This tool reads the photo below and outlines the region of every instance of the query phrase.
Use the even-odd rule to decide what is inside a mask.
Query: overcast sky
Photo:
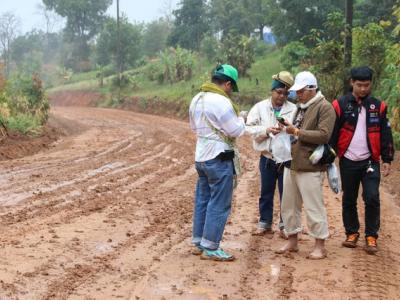
[[[136,21],[143,21],[147,22],[164,15],[163,9],[171,5],[172,9],[176,8],[176,4],[180,2],[180,0],[120,0],[120,10],[127,15],[131,22]],[[39,28],[44,29],[44,24],[38,11],[37,5],[43,2],[40,0],[0,0],[0,14],[10,11],[17,15],[19,17],[21,25],[21,32],[27,32],[34,28]],[[109,9],[108,14],[116,16],[116,0]]]

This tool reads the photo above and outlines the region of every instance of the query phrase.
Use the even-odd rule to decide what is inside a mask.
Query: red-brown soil
[[[276,235],[271,238],[250,235],[257,221],[259,179],[257,154],[253,151],[247,138],[240,140],[244,173],[235,194],[232,214],[221,246],[237,255],[238,260],[231,263],[203,261],[189,253],[194,189],[197,176],[193,164],[195,140],[186,122],[126,111],[85,107],[65,107],[53,107],[52,114],[58,128],[66,133],[50,147],[32,156],[0,162],[0,195],[0,299],[265,299],[398,299],[400,294],[400,208],[395,204],[397,197],[383,185],[381,190],[382,202],[382,222],[379,253],[373,256],[366,254],[361,247],[346,250],[340,246],[344,234],[341,222],[341,200],[324,185],[324,192],[329,219],[331,237],[327,244],[328,258],[321,261],[311,261],[305,258],[312,246],[312,240],[306,233],[302,237],[299,253],[281,256],[273,252],[285,242]],[[397,164],[393,174],[399,174]]]
[[[25,136],[21,134],[15,133],[9,133],[9,136],[1,140],[0,145],[0,161],[18,158],[34,154],[51,146],[51,144],[57,140],[61,133],[56,130],[55,128],[50,125],[46,125],[43,129],[40,135],[36,136]]]

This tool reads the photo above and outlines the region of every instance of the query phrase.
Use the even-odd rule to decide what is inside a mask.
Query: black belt
[[[235,155],[234,151],[232,150],[227,150],[225,151],[220,153],[216,158],[222,160],[222,161],[233,160]]]

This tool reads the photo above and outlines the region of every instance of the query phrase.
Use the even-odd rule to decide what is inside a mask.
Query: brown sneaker
[[[365,251],[369,254],[374,254],[378,251],[377,244],[377,239],[375,237],[369,236],[367,237],[366,238],[366,242]]]
[[[193,245],[191,248],[190,252],[193,256],[194,255],[198,256],[202,254],[204,249],[198,245]]]
[[[356,233],[352,234],[348,234],[345,241],[343,243],[342,241],[342,246],[349,248],[354,248],[358,245],[357,244],[359,237],[359,233]]]

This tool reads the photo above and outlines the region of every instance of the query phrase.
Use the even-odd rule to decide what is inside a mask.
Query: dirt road
[[[325,260],[316,262],[305,259],[312,242],[306,234],[302,236],[300,253],[280,257],[272,252],[284,242],[276,236],[271,239],[250,235],[257,222],[258,183],[257,156],[245,141],[241,142],[245,172],[236,191],[233,212],[227,228],[222,246],[235,254],[239,259],[231,263],[219,263],[201,260],[189,254],[193,193],[196,176],[193,166],[194,139],[185,122],[158,117],[114,110],[87,108],[57,107],[52,110],[54,118],[67,134],[48,150],[22,159],[1,162],[0,187],[0,299],[400,299],[400,209],[394,203],[394,196],[382,191],[382,228],[380,242],[381,251],[375,256],[367,256],[361,248],[351,250],[340,247],[342,235],[340,199],[324,187],[329,216],[331,237],[328,243],[329,257]]]

